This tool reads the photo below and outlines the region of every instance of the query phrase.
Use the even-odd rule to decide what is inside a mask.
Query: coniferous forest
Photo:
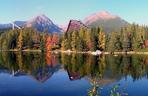
[[[3,50],[40,50],[44,51],[61,50],[65,51],[67,50],[83,52],[100,50],[103,51],[112,52],[117,51],[115,52],[128,51],[136,51],[147,50],[148,44],[148,27],[146,26],[141,26],[136,24],[132,24],[122,28],[121,29],[119,32],[104,32],[102,28],[101,27],[93,28],[80,28],[80,30],[72,30],[65,32],[64,32],[61,34],[56,33],[50,34],[47,32],[39,32],[33,29],[29,28],[18,29],[12,30],[1,30],[0,39],[0,49]]]

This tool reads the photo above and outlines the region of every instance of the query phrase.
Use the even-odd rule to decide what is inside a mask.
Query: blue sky
[[[81,20],[85,18],[87,16],[93,13],[103,11],[107,11],[112,14],[117,15],[126,20],[130,22],[135,22],[141,24],[147,24],[148,26],[148,10],[147,12],[148,6],[148,0],[1,0],[0,5],[0,23],[6,23],[17,20],[27,20],[34,16],[41,14],[45,14],[47,16],[54,22],[57,24],[66,24],[71,19],[77,19],[77,20],[81,19]]]

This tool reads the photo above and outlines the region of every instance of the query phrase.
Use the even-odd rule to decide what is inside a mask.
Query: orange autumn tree
[[[57,63],[57,59],[56,55],[52,55],[52,53],[51,52],[47,52],[46,55],[46,64],[51,67],[55,67]]]
[[[52,49],[52,38],[50,34],[48,37],[47,35],[46,44],[46,50],[49,51]]]
[[[51,51],[55,46],[56,48],[56,46],[58,43],[59,39],[58,34],[54,34],[52,35],[48,35],[46,41],[46,49],[47,51]]]
[[[53,34],[52,41],[52,43],[55,45],[53,46],[57,45],[57,44],[59,40],[58,34]]]

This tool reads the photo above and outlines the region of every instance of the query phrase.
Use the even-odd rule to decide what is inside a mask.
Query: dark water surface
[[[19,52],[15,53],[1,52],[0,55],[0,96],[108,96],[118,94],[122,96],[148,96],[148,56],[140,55],[124,55],[114,56],[110,55],[96,56],[77,54],[68,55],[64,54],[55,54],[47,53],[49,54],[33,53],[21,53]]]

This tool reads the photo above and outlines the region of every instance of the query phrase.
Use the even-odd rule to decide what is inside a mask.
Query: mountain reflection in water
[[[122,79],[123,78],[128,78],[128,76],[132,77],[133,82],[134,81],[142,79],[144,77],[148,78],[148,56],[134,55],[121,55],[114,57],[116,56],[109,55],[95,56],[84,54],[54,54],[50,53],[46,54],[40,53],[30,53],[14,52],[16,53],[10,52],[1,52],[0,55],[0,74],[4,73],[9,74],[10,74],[15,77],[24,76],[29,76],[42,83],[44,83],[51,78],[56,72],[63,71],[67,72],[69,79],[71,82],[77,80],[85,79],[86,80],[90,83],[92,87],[89,87],[88,93],[86,92],[87,95],[92,94],[101,94],[96,92],[101,89],[98,88],[100,88],[116,82]]]

